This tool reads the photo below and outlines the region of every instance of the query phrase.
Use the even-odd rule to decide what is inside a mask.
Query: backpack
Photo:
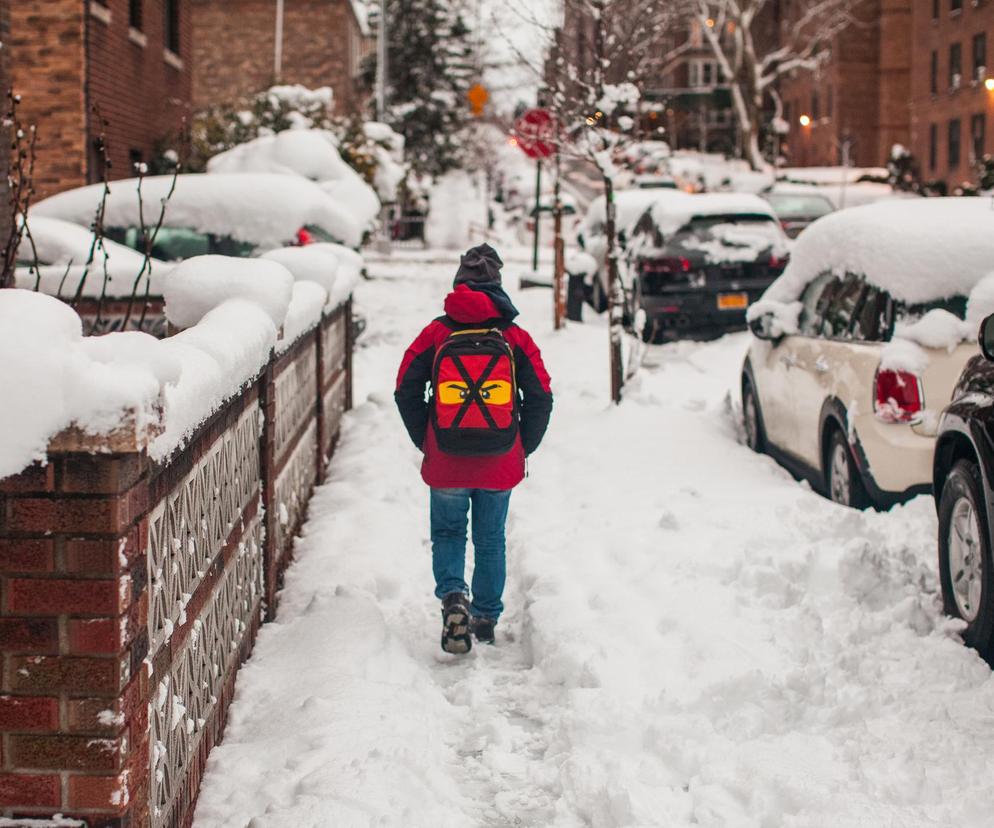
[[[519,429],[518,393],[513,352],[499,328],[453,330],[437,349],[433,365],[431,385],[430,414],[439,449],[444,453],[463,456],[485,456],[506,454],[514,447]]]

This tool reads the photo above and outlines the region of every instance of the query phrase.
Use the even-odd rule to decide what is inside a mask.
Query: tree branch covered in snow
[[[773,10],[770,0],[683,0],[683,5],[692,18],[691,41],[698,38],[711,49],[725,83],[729,86],[742,154],[755,170],[766,166],[760,146],[764,111],[768,97],[772,99],[780,118],[779,103],[775,96],[776,84],[782,78],[796,71],[816,71],[828,57],[834,40],[847,27],[856,23],[853,12],[859,0],[797,0],[790,8],[790,17],[782,22],[775,37],[769,37]],[[771,45],[763,51],[768,41]]]

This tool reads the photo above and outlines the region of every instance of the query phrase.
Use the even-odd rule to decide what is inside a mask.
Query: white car
[[[105,207],[104,224],[108,238],[138,250],[144,250],[144,237],[156,226],[163,203],[167,198],[163,223],[155,241],[152,253],[163,260],[181,260],[204,254],[250,256],[275,247],[314,242],[333,242],[358,249],[363,233],[347,205],[327,194],[318,184],[296,175],[266,174],[207,174],[179,174],[172,194],[173,176],[154,176],[142,179],[140,199],[137,178],[111,182]],[[63,192],[34,205],[32,216],[59,218],[86,227],[92,222],[102,196],[102,183]]]
[[[767,452],[837,502],[856,507],[886,507],[931,489],[933,452],[938,413],[943,409],[967,360],[978,352],[974,335],[994,296],[994,257],[994,213],[987,198],[900,200],[837,211],[818,220],[797,239],[786,271],[747,312],[754,338],[742,371],[743,415],[747,441],[754,449]]]

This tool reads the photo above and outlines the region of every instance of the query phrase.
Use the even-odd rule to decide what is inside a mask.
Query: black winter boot
[[[446,595],[442,602],[442,615],[443,627],[441,639],[441,647],[443,651],[455,654],[464,654],[470,651],[472,645],[472,641],[469,630],[470,617],[468,600],[466,595],[457,592]]]
[[[491,644],[495,644],[495,628],[497,621],[491,618],[479,616],[473,616],[470,621],[470,629],[473,635],[480,643]]]

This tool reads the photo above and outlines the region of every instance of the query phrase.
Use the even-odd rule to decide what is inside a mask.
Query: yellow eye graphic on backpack
[[[499,406],[508,405],[511,401],[511,383],[506,381],[492,381],[487,383],[480,388],[480,396],[486,405]],[[444,405],[459,405],[468,399],[471,390],[466,383],[450,381],[440,384],[438,402]]]

